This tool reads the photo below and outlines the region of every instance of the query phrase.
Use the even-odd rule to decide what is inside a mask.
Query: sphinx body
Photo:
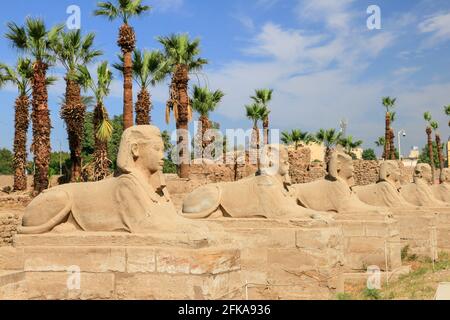
[[[355,213],[359,212],[388,213],[378,207],[369,205],[361,201],[351,189],[354,183],[352,158],[346,154],[340,151],[334,151],[331,156],[328,167],[328,175],[323,179],[309,183],[297,184],[293,186],[295,196],[299,205],[314,210],[342,213]]]
[[[162,172],[164,149],[160,132],[158,128],[151,126],[137,126],[128,129],[123,133],[118,156],[118,166],[122,172],[120,176],[97,182],[81,183],[63,185],[47,190],[33,200],[26,209],[18,232],[24,234],[36,234],[49,232],[93,231],[138,233],[151,231],[190,230],[192,233],[195,229],[188,220],[183,218],[178,215],[166,189]]]
[[[438,185],[433,185],[432,188],[433,194],[435,198],[441,201],[448,203],[450,203],[450,170],[449,168],[445,168],[442,172],[442,183]]]
[[[400,194],[401,185],[400,182],[401,173],[397,162],[389,160],[390,161],[385,161],[381,164],[380,169],[379,181],[375,184],[353,187],[352,189],[357,195],[360,200],[367,204],[375,206],[395,208],[413,208],[414,206],[406,201]]]
[[[183,216],[194,219],[226,217],[239,218],[256,218],[279,219],[287,218],[330,219],[326,212],[322,214],[314,211],[299,207],[292,196],[289,187],[290,186],[288,153],[285,146],[268,146],[269,153],[277,154],[277,160],[270,159],[266,159],[266,163],[270,163],[269,167],[262,170],[262,174],[249,177],[236,182],[229,182],[212,184],[201,187],[195,190],[187,196],[183,203]]]
[[[432,183],[432,178],[431,169],[430,165],[421,163],[417,165],[414,172],[414,182],[403,186],[402,187],[400,192],[403,198],[408,202],[416,206],[433,207],[449,207],[450,205],[444,202],[437,199],[434,195],[433,191],[431,187]]]

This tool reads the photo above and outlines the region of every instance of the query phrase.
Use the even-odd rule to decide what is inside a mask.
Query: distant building
[[[415,146],[411,148],[411,149],[408,157],[402,159],[402,161],[405,167],[414,167],[417,165],[420,153],[419,147]]]

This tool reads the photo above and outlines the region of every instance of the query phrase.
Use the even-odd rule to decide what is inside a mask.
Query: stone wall
[[[11,246],[13,243],[13,238],[17,231],[17,227],[19,223],[19,214],[14,212],[0,212],[0,247],[5,246]]]
[[[354,175],[355,181],[357,185],[367,185],[374,184],[378,181],[379,177],[379,162],[376,160],[353,160],[354,171]]]
[[[290,150],[289,152],[290,174],[292,183],[306,183],[311,182],[315,180],[323,178],[326,174],[325,168],[323,162],[311,162],[311,150],[308,148],[300,148],[296,150]]]

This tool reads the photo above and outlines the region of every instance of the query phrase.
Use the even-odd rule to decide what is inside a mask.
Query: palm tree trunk
[[[388,112],[386,112],[385,123],[385,136],[384,155],[384,159],[387,160],[389,159],[390,153],[390,113]]]
[[[394,131],[391,127],[390,129],[390,145],[389,149],[390,151],[390,160],[396,160],[396,149],[394,144],[394,140],[395,136]]]
[[[264,134],[263,140],[264,138],[264,144],[267,145],[269,144],[269,119],[267,116],[263,121],[263,136]]]
[[[48,175],[51,150],[50,138],[51,124],[48,106],[48,95],[46,83],[46,72],[49,66],[41,61],[36,61],[33,65],[32,90],[32,119],[33,135],[32,150],[34,154],[35,171],[34,180],[34,192],[36,195],[48,188]]]
[[[444,160],[442,149],[441,139],[439,134],[437,132],[435,135],[435,138],[437,146],[439,162],[439,167],[440,171],[439,180],[441,184],[444,183],[445,179],[443,179]]]
[[[26,149],[27,137],[27,133],[29,125],[29,106],[30,102],[27,95],[22,95],[17,98],[15,102],[15,121],[14,144],[14,158],[13,162],[14,172],[14,183],[13,187],[15,191],[22,191],[27,189],[27,177],[26,173],[27,155]]]
[[[188,67],[185,65],[178,65],[176,68],[173,79],[177,97],[178,97],[177,106],[176,105],[178,116],[176,125],[177,129],[177,143],[180,148],[179,157],[180,161],[179,166],[179,176],[182,178],[188,178],[190,170],[190,157],[188,136],[189,108],[188,83],[189,79],[188,72]]]
[[[65,121],[67,129],[69,144],[71,159],[71,173],[70,182],[76,182],[81,180],[82,160],[81,154],[82,152],[83,128],[85,113],[85,107],[82,101],[81,94],[81,90],[79,84],[72,80],[67,75],[66,80],[66,84],[65,103],[61,111],[61,118]]]
[[[123,112],[124,130],[132,126],[133,126],[133,106],[132,75],[132,69],[133,65],[132,58],[132,53],[134,49],[136,44],[136,40],[134,31],[132,27],[127,24],[124,24],[120,27],[119,34],[118,44],[121,49],[124,59],[123,67],[124,89],[123,101],[124,103],[123,108]]]
[[[427,135],[428,147],[428,151],[430,160],[430,164],[432,173],[432,184],[434,184],[435,174],[434,154],[433,150],[432,133],[432,129],[429,127],[427,127],[426,131]]]
[[[142,88],[138,95],[136,105],[135,103],[136,121],[135,119],[136,125],[149,125],[151,121],[150,115],[151,103],[149,91],[144,88]]]
[[[202,115],[199,120],[200,120],[202,126],[201,135],[201,154],[203,159],[205,156],[204,152],[206,148],[211,142],[211,140],[207,140],[205,136],[206,132],[210,129],[210,122],[207,116]]]
[[[261,170],[260,155],[260,136],[259,132],[256,121],[254,124],[253,130],[255,134],[256,140],[256,154],[257,170],[256,174],[259,175],[261,174]]]
[[[109,175],[109,171],[110,161],[107,156],[107,146],[108,148],[107,142],[101,140],[97,137],[97,133],[100,126],[103,120],[102,105],[98,103],[94,111],[93,121],[94,127],[94,142],[95,140],[93,159],[94,157],[94,180],[99,181],[105,179]]]
[[[330,147],[326,147],[325,151],[325,155],[324,159],[326,172],[328,172],[329,163],[331,156],[331,149]]]

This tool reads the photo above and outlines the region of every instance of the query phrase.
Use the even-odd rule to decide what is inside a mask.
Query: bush
[[[336,296],[337,300],[353,300],[352,296],[348,293],[338,293]]]
[[[365,160],[377,160],[377,157],[374,150],[372,149],[365,149],[362,154],[362,159]]]
[[[372,289],[366,288],[363,292],[364,296],[369,299],[374,300],[380,300],[381,298],[381,294],[379,290],[377,289]]]
[[[0,149],[0,174],[7,175],[13,174],[13,154],[10,150],[6,149]]]
[[[177,172],[177,167],[172,161],[168,159],[164,159],[164,162],[163,173],[172,174],[176,174]]]

